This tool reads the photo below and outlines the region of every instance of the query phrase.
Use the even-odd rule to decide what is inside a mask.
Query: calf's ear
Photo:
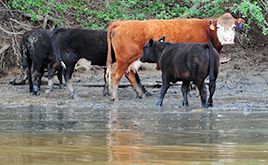
[[[211,30],[215,30],[216,23],[214,22],[216,21],[210,20],[208,22],[209,27]]]
[[[151,39],[149,41],[149,45],[151,48],[154,44],[154,41],[155,40]]]
[[[235,23],[238,28],[242,28],[242,26],[245,22],[245,20],[241,18],[238,19],[237,20],[236,18]]]
[[[164,42],[165,40],[165,36],[164,36],[158,40],[161,42]]]

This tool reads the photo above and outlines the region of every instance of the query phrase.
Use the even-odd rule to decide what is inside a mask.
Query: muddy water
[[[199,109],[199,98],[190,98],[194,105],[187,107],[180,107],[180,104],[173,103],[173,96],[167,97],[166,103],[162,108],[153,106],[158,96],[141,100],[134,97],[127,99],[127,97],[117,103],[110,102],[108,96],[101,100],[97,94],[92,93],[91,100],[85,96],[75,100],[68,99],[64,96],[53,103],[54,98],[44,98],[34,99],[29,95],[24,96],[24,101],[20,102],[18,98],[9,99],[0,109],[0,153],[1,164],[108,164],[223,164],[268,164],[268,121],[267,100],[261,100],[248,102],[247,98],[241,98],[228,104],[229,106],[223,104],[217,105],[213,108]],[[221,100],[224,104],[235,100]],[[49,101],[50,105],[43,103]],[[171,102],[172,106],[167,103]],[[27,104],[31,101],[31,105]]]
[[[133,91],[132,87],[120,88],[119,93],[120,101],[116,103],[110,101],[110,97],[102,97],[102,87],[88,88],[80,84],[93,82],[79,77],[80,82],[75,85],[76,94],[80,97],[76,100],[70,99],[67,91],[56,86],[49,97],[45,96],[45,85],[41,89],[41,96],[36,97],[29,94],[27,85],[17,86],[11,86],[4,82],[0,84],[0,164],[23,164],[27,165],[34,164],[143,164],[246,164],[268,164],[268,76],[267,69],[244,72],[225,69],[221,71],[217,81],[217,86],[214,98],[214,108],[201,109],[200,99],[196,96],[195,91],[190,91],[188,98],[190,107],[181,107],[182,97],[179,85],[170,87],[165,97],[162,108],[155,106],[159,96],[159,88],[153,87],[146,88],[153,95],[139,100]],[[142,83],[161,81],[158,71],[155,75],[141,74]],[[95,82],[104,82],[99,78]]]

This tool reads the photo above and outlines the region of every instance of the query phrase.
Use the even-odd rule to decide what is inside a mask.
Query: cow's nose
[[[231,38],[225,38],[224,40],[224,44],[234,44],[234,40]]]

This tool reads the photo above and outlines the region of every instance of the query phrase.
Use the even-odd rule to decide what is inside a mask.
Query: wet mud
[[[72,79],[78,99],[72,99],[66,86],[62,89],[59,88],[58,81],[54,80],[55,84],[53,90],[48,97],[46,93],[47,85],[47,78],[43,78],[43,83],[41,87],[41,96],[35,96],[29,93],[29,88],[27,84],[23,85],[10,85],[9,82],[11,78],[4,78],[0,79],[0,91],[1,95],[0,104],[3,106],[13,106],[17,107],[34,106],[45,106],[58,107],[71,106],[100,107],[104,108],[118,106],[130,108],[141,107],[156,107],[155,105],[160,95],[161,81],[161,71],[155,70],[155,64],[143,64],[142,70],[139,71],[141,82],[152,95],[141,99],[137,98],[135,92],[127,79],[123,77],[119,85],[119,96],[120,100],[116,102],[111,101],[111,96],[103,96],[102,92],[104,84],[103,75],[103,69],[96,66],[97,74],[93,71],[89,72],[88,70],[77,70],[74,74]],[[213,110],[239,109],[249,111],[253,110],[256,108],[267,108],[267,96],[268,84],[267,63],[257,64],[253,64],[252,61],[245,61],[245,59],[238,58],[238,54],[246,53],[246,50],[240,48],[234,49],[233,48],[231,53],[228,47],[223,49],[221,59],[232,59],[224,63],[220,64],[218,78],[216,83],[216,90],[213,99],[214,105]],[[162,108],[184,108],[188,109],[195,108],[200,108],[201,102],[194,89],[188,93],[189,107],[183,107],[181,106],[183,98],[182,98],[180,81],[170,87],[167,92],[164,99]]]
[[[214,106],[210,108],[201,108],[201,102],[195,90],[191,90],[188,95],[189,107],[182,106],[181,84],[177,83],[172,85],[168,90],[165,96],[162,107],[155,106],[160,95],[161,77],[161,72],[154,69],[156,65],[146,64],[139,72],[142,83],[152,95],[141,99],[137,98],[136,94],[126,78],[122,78],[119,87],[119,102],[111,101],[111,96],[102,96],[103,84],[103,69],[97,67],[98,75],[94,75],[94,71],[80,70],[75,71],[72,79],[78,99],[71,98],[66,86],[61,90],[57,84],[48,97],[45,92],[47,88],[47,78],[43,79],[44,83],[41,87],[40,97],[30,94],[28,85],[9,85],[10,78],[0,78],[0,149],[7,151],[0,154],[1,163],[6,164],[85,164],[91,163],[112,164],[226,164],[234,163],[251,164],[264,164],[268,162],[267,156],[268,148],[268,72],[266,63],[256,64],[244,58],[240,58],[239,54],[246,53],[244,49],[232,49],[234,54],[230,54],[229,49],[224,48],[222,57],[231,58],[231,60],[221,64],[215,92],[213,99]]]

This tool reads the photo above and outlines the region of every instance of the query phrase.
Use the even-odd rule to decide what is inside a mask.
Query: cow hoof
[[[151,93],[146,91],[145,94],[147,96],[152,96],[152,94]]]
[[[37,91],[30,92],[34,95],[39,96],[41,94]]]
[[[47,99],[50,95],[50,93],[47,93],[46,96]]]
[[[142,97],[142,95],[138,95],[137,93],[136,98],[137,98],[141,99]]]
[[[162,102],[160,101],[158,101],[156,105],[157,106],[162,106]]]
[[[209,107],[213,107],[213,105],[214,104],[210,103],[206,106]]]
[[[110,95],[108,90],[106,89],[104,89],[103,92],[103,96],[109,96]]]
[[[51,89],[47,89],[46,91],[45,89],[45,94],[49,94],[51,91]]]
[[[64,89],[64,85],[62,84],[60,84],[59,87],[60,89]]]
[[[116,102],[120,100],[117,98],[117,99],[112,97],[111,100],[112,101]]]
[[[77,99],[78,98],[74,91],[73,91],[70,96],[72,99]]]

